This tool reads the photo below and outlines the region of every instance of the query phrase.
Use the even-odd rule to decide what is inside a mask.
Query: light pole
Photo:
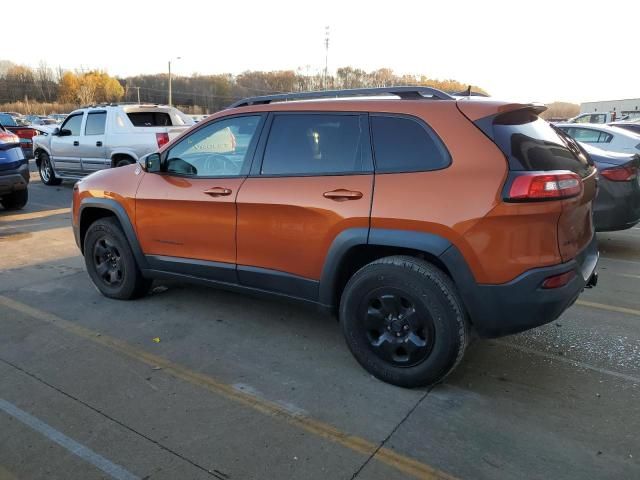
[[[172,107],[172,84],[171,65],[172,61],[179,60],[181,59],[181,57],[177,57],[168,61],[168,105]]]
[[[324,77],[323,86],[326,91],[327,89],[327,85],[328,65],[328,61],[329,39],[329,26],[325,26],[325,62]]]

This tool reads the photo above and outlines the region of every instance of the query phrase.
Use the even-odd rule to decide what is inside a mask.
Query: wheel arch
[[[131,163],[135,163],[139,160],[136,154],[130,151],[114,151],[111,155],[111,168],[115,167],[118,161],[125,159],[131,160]]]
[[[329,249],[320,280],[319,303],[334,310],[339,304],[342,291],[348,280],[358,269],[377,259],[393,255],[408,255],[424,259],[439,268],[450,277],[459,289],[466,290],[465,285],[474,278],[470,270],[458,249],[448,239],[436,234],[400,230],[355,228],[346,230],[337,236]]]
[[[111,217],[115,218],[120,225],[128,241],[140,269],[147,268],[147,263],[141,248],[133,225],[124,207],[114,200],[101,198],[91,198],[83,200],[80,206],[78,218],[78,227],[76,233],[76,241],[81,251],[84,253],[84,240],[87,231],[90,225],[100,218]]]

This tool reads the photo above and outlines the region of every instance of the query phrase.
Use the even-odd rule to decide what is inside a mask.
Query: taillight
[[[156,137],[158,148],[160,148],[168,143],[169,143],[169,137],[168,133],[156,133]]]
[[[514,178],[509,189],[507,201],[521,201],[554,200],[568,198],[577,196],[582,192],[583,184],[581,179],[577,174],[563,171],[562,172],[524,173]]]
[[[616,167],[600,170],[600,175],[609,180],[618,182],[629,181],[636,179],[638,175],[638,167],[635,165],[628,165],[626,166]]]
[[[542,289],[551,289],[558,288],[562,287],[566,285],[576,276],[576,272],[574,270],[561,274],[552,276],[545,279],[542,284]]]

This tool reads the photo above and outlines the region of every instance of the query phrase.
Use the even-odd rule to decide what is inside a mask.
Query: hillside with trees
[[[54,112],[66,112],[81,105],[120,101],[162,103],[167,103],[168,77],[166,73],[115,78],[102,71],[74,72],[54,69],[43,63],[34,69],[0,60],[0,111],[17,111],[23,113],[47,114]],[[391,69],[383,68],[369,72],[348,66],[337,69],[336,74],[327,76],[317,73],[313,74],[302,70],[268,71],[247,71],[237,75],[228,74],[179,76],[172,77],[173,103],[189,113],[212,113],[243,97],[275,93],[329,89],[380,87],[396,85],[411,85],[430,86],[451,92],[465,90],[467,85],[455,80],[441,80],[429,78],[425,75],[397,75]],[[483,92],[479,87],[473,90]]]

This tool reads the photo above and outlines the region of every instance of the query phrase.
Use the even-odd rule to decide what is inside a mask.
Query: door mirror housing
[[[50,133],[55,136],[59,135],[60,131],[61,130],[57,127]]]
[[[161,162],[161,158],[159,153],[152,153],[144,157],[144,167],[147,172],[151,173],[155,173],[160,172]]]
[[[70,136],[72,135],[72,131],[68,129],[59,129],[57,135],[62,137],[65,136]]]

